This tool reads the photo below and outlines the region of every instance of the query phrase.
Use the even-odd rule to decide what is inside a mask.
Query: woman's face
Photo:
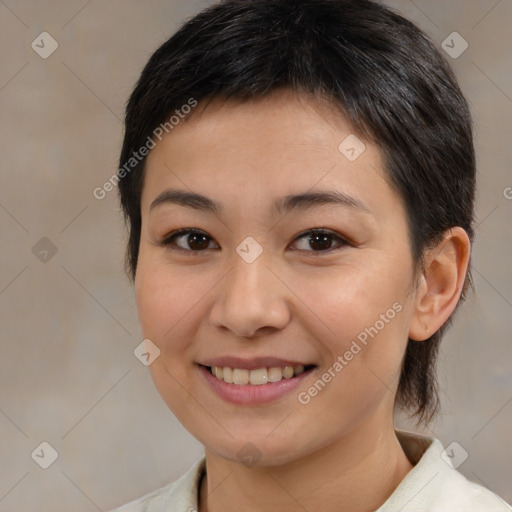
[[[413,311],[413,267],[403,203],[386,181],[380,152],[372,144],[358,145],[348,124],[334,110],[288,92],[281,92],[265,99],[243,103],[216,101],[177,126],[149,153],[141,202],[142,222],[139,257],[135,283],[137,307],[143,335],[161,350],[149,369],[158,391],[177,418],[210,451],[230,460],[245,462],[245,455],[269,465],[282,464],[307,455],[357,432],[375,432],[392,424],[393,404]],[[222,380],[210,374],[206,366],[224,367]],[[206,197],[200,200],[170,194],[172,190]],[[337,202],[316,195],[337,193]],[[171,236],[174,231],[185,229],[193,232]]]

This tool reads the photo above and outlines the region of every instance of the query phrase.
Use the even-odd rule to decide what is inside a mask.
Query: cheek
[[[349,429],[373,411],[382,403],[392,401],[400,372],[401,362],[407,341],[406,332],[407,315],[405,305],[405,283],[392,278],[391,274],[380,272],[340,273],[337,278],[309,283],[308,306],[321,313],[321,320],[309,315],[312,320],[304,328],[314,335],[315,343],[320,343],[327,353],[316,381],[311,386],[299,389],[301,405],[298,410],[315,417],[319,424],[332,426],[334,436],[338,428]]]
[[[198,312],[199,305],[196,290],[189,285],[195,281],[177,268],[171,270],[168,265],[162,264],[141,254],[136,275],[135,290],[138,315],[143,337],[148,338],[160,348],[160,356],[148,367],[157,391],[169,408],[183,424],[188,425],[190,420],[189,415],[198,408],[194,400],[195,392],[190,382],[190,359],[186,354],[195,335],[194,331],[197,327],[197,322],[190,321]],[[185,397],[183,389],[188,389]]]
[[[364,343],[365,333],[368,337],[368,330],[375,334],[374,327],[381,333],[396,333],[404,316],[397,310],[403,310],[407,287],[406,272],[400,273],[386,265],[378,265],[374,261],[366,267],[362,265],[350,268],[342,267],[312,277],[294,279],[299,286],[301,297],[312,314],[303,317],[312,319],[308,328],[317,334],[317,339],[326,341],[331,350],[344,351],[350,346],[351,341],[359,337]]]
[[[152,340],[160,349],[168,364],[177,371],[178,366],[193,357],[194,342],[198,337],[197,331],[206,320],[211,302],[211,295],[222,276],[222,271],[213,271],[196,266],[174,265],[162,260],[159,254],[153,255],[148,251],[140,255],[135,286],[135,292],[138,316],[143,336]],[[185,356],[185,351],[192,351]]]
[[[160,350],[168,350],[169,344],[164,342],[172,338],[176,340],[184,337],[173,335],[184,325],[182,321],[193,308],[195,294],[190,285],[191,281],[187,280],[182,272],[175,271],[142,255],[140,255],[135,284],[136,301],[139,320],[143,336],[150,339],[159,346]],[[179,344],[173,343],[173,348],[179,350]]]
[[[407,343],[407,290],[409,284],[405,261],[400,272],[381,257],[365,265],[360,261],[358,266],[340,268],[321,279],[310,279],[302,284],[307,303],[319,316],[309,315],[303,317],[312,319],[304,328],[314,335],[314,339],[323,346],[326,357],[323,361],[322,376],[330,382],[317,394],[324,396],[314,404],[315,414],[327,421],[334,415],[340,420],[347,410],[353,411],[355,420],[373,408],[397,386],[403,354]],[[308,396],[314,394],[315,390],[304,389]],[[321,402],[333,404],[328,407],[321,406]]]

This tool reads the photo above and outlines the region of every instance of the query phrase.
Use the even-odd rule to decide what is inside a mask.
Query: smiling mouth
[[[265,367],[249,370],[247,369],[200,365],[205,367],[214,377],[223,382],[236,385],[245,385],[249,384],[258,386],[280,381],[284,379],[291,379],[296,376],[313,369],[316,365],[276,367]]]

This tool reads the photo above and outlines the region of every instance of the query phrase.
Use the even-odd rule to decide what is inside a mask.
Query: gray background
[[[1,149],[0,224],[2,247],[0,254],[0,511],[81,511],[107,510],[178,478],[202,453],[202,446],[186,432],[168,410],[152,385],[148,370],[132,354],[141,341],[132,288],[123,273],[124,229],[115,190],[99,201],[91,193],[115,172],[122,134],[123,106],[147,58],[181,23],[206,5],[205,1],[50,0],[0,0],[0,75]],[[444,340],[439,368],[443,389],[443,416],[423,432],[439,437],[445,446],[456,440],[470,455],[458,470],[512,502],[511,461],[512,378],[510,337],[512,302],[510,217],[512,206],[505,190],[512,186],[510,133],[512,117],[511,37],[512,1],[487,0],[396,0],[389,3],[430,34],[438,46],[455,30],[469,43],[469,48],[457,59],[450,58],[475,116],[479,174],[477,243],[474,247],[474,276],[477,292],[459,312],[455,324]],[[30,46],[42,31],[48,31],[60,46],[48,59],[42,59]],[[45,471],[30,456],[42,441],[48,441],[60,455]],[[45,236],[58,248],[40,261],[46,242],[32,249]],[[404,418],[397,418],[398,427],[415,430]]]

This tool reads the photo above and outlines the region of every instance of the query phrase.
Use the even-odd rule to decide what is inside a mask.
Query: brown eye
[[[311,247],[315,250],[327,250],[331,248],[333,237],[328,234],[314,234],[309,236],[309,243]]]
[[[160,245],[165,246],[176,246],[176,250],[187,252],[201,252],[209,248],[210,243],[212,239],[207,235],[201,231],[189,229],[184,229],[172,233],[161,242]]]
[[[211,247],[213,240],[209,235],[199,230],[193,229],[181,229],[172,233],[163,240],[159,245],[179,252],[192,254],[195,253],[200,253],[212,248],[218,248],[218,246]],[[330,230],[318,229],[315,229],[304,232],[295,239],[303,242],[294,245],[300,245],[296,250],[320,254],[337,249],[350,244],[345,239]]]
[[[297,249],[310,252],[323,252],[328,251],[334,248],[340,247],[348,244],[348,242],[332,231],[315,229],[306,232],[299,236],[296,240],[304,240],[305,242],[301,244],[302,246]],[[333,248],[333,241],[335,245]]]
[[[192,250],[202,250],[207,249],[209,244],[206,236],[202,234],[198,233],[191,233],[186,236],[186,242]]]

